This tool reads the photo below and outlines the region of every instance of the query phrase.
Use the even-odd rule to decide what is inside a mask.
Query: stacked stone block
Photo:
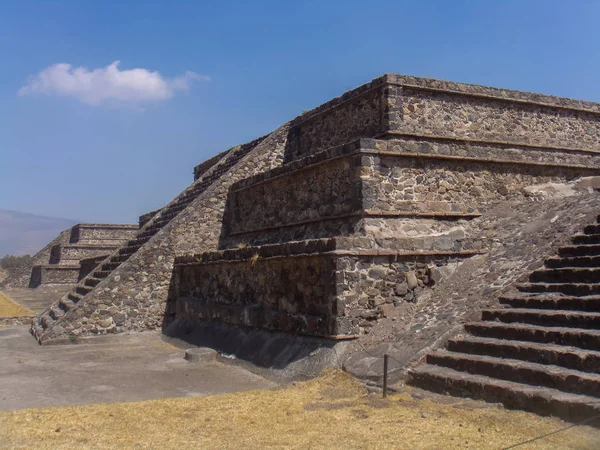
[[[357,336],[391,304],[414,299],[415,293],[434,283],[436,269],[448,262],[484,251],[482,243],[466,235],[462,225],[496,202],[529,198],[527,185],[568,180],[600,172],[599,108],[597,104],[506,90],[387,74],[303,114],[267,136],[224,152],[194,168],[195,183],[165,207],[142,218],[142,231],[79,284],[76,290],[61,300],[60,309],[44,315],[33,329],[41,342],[63,337],[157,328],[177,315],[192,320],[225,322],[232,325],[340,338]],[[293,303],[273,278],[262,282],[258,268],[272,271],[293,288]],[[321,275],[316,282],[309,266],[320,267]],[[205,285],[215,286],[214,296]]]
[[[387,306],[414,299],[414,291],[436,283],[430,275],[445,263],[484,251],[481,243],[466,236],[460,222],[477,216],[495,202],[528,199],[528,186],[552,182],[561,183],[600,172],[599,105],[512,91],[392,75],[386,75],[300,116],[290,123],[284,165],[234,184],[229,192],[219,246],[222,251],[176,258],[175,282],[178,295],[177,313],[182,319],[223,322],[234,325],[335,338],[353,338],[384,314]]]
[[[60,243],[51,247],[49,260],[47,264],[33,266],[29,283],[29,287],[34,288],[41,285],[64,284],[75,284],[80,280],[82,267],[81,261],[91,258],[98,263],[107,257],[134,236],[138,228],[134,225],[96,224],[78,224],[71,228],[68,243]]]

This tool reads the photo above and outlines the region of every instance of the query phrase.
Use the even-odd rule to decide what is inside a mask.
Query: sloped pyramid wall
[[[42,343],[57,339],[138,330],[159,329],[172,313],[167,306],[175,256],[217,249],[228,190],[234,182],[279,166],[282,162],[287,138],[287,126],[283,126],[268,136],[210,186],[126,261],[113,271],[78,303],[46,329],[37,328],[37,338]],[[153,218],[145,227],[152,226]],[[203,182],[201,176],[195,183]]]

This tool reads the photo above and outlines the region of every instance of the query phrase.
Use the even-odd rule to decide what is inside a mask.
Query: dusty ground
[[[11,300],[10,298],[1,292],[0,293],[0,318],[18,317],[32,315],[32,311],[26,308],[25,308]]]
[[[2,291],[6,296],[10,298],[15,302],[32,311],[37,314],[42,312],[54,302],[59,299],[72,288],[72,285],[58,285],[54,286],[46,286],[35,289],[23,288],[3,288]]]
[[[110,336],[103,340],[96,339],[93,344],[80,344],[49,346],[39,346],[29,334],[27,326],[0,328],[0,410],[11,410],[35,407],[143,400],[170,397],[198,396],[251,389],[275,387],[274,383],[238,367],[213,361],[190,363],[183,359],[183,350],[163,342],[159,333],[140,333],[133,335]]]
[[[501,449],[565,427],[562,422],[521,412],[512,412],[497,408],[473,409],[464,403],[446,404],[416,399],[405,393],[381,399],[379,394],[370,394],[343,372],[331,372],[318,379],[277,390],[262,390],[198,398],[169,399],[141,402],[23,410],[0,414],[0,448],[100,448],[104,449],[139,448],[179,449],[184,448],[223,449],[285,448],[300,449],[340,448],[415,449]],[[521,446],[525,449],[597,449],[600,444],[600,431],[589,427],[576,427]]]

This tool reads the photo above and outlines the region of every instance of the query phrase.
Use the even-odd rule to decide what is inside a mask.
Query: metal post
[[[387,396],[388,374],[388,362],[389,356],[386,354],[384,354],[384,360],[383,381],[383,398],[386,398]]]

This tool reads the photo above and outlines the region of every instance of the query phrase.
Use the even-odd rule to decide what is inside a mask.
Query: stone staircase
[[[517,285],[518,293],[499,298],[503,308],[482,310],[482,321],[465,325],[466,336],[448,341],[446,349],[435,351],[427,355],[425,364],[410,370],[411,384],[434,391],[504,403],[508,407],[555,415],[567,420],[579,420],[600,414],[600,224],[585,226],[584,233],[573,236],[572,245],[559,248],[558,256],[547,259],[544,267],[531,273],[528,282]]]
[[[166,207],[160,210],[135,237],[108,258],[95,270],[79,282],[78,285],[41,315],[36,323],[32,325],[31,332],[39,342],[43,332],[63,316],[78,303],[99,284],[113,271],[126,261],[163,228],[217,180],[226,173],[249,152],[255,147],[251,145],[245,145],[231,151],[221,161],[217,161],[213,166],[207,167],[204,175]]]

